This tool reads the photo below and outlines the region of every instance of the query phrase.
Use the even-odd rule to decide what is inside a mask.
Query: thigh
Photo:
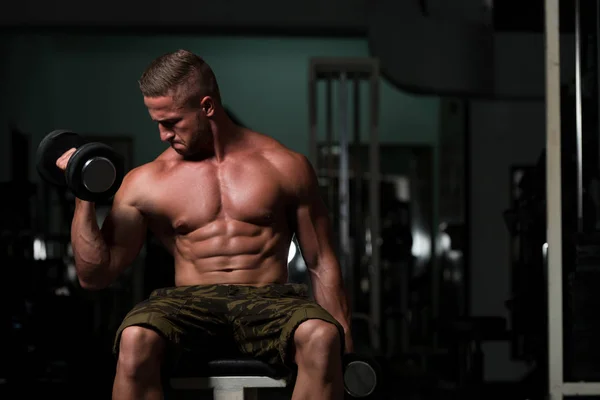
[[[234,333],[235,338],[241,351],[246,354],[274,364],[282,363],[290,367],[293,363],[293,336],[296,329],[301,323],[311,319],[317,319],[332,323],[338,328],[342,342],[344,337],[343,328],[329,313],[306,295],[306,285],[288,284],[286,285],[270,285],[247,294],[244,300],[238,300],[232,303],[231,315],[234,319],[233,323],[235,328]]]
[[[153,292],[148,299],[138,304],[127,314],[116,333],[113,350],[117,354],[119,347],[119,343],[123,330],[131,326],[141,326],[153,330],[166,340],[168,358],[172,361],[176,361],[182,352],[209,353],[216,347],[216,341],[224,339],[227,325],[227,321],[223,318],[224,301],[219,301],[218,291],[211,287],[161,288]]]

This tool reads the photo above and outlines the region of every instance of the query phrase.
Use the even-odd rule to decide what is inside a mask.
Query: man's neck
[[[212,151],[217,162],[221,162],[226,158],[227,154],[234,150],[239,146],[243,133],[243,128],[236,125],[226,117],[212,121],[211,120],[212,143]]]

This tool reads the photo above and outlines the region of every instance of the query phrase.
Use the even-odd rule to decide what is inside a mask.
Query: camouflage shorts
[[[130,326],[143,326],[154,330],[167,340],[168,357],[170,361],[176,363],[181,353],[187,351],[204,356],[208,359],[242,356],[247,356],[273,364],[292,365],[293,361],[290,356],[290,347],[295,329],[303,322],[310,319],[320,319],[336,325],[339,330],[343,348],[343,330],[340,324],[326,311],[307,296],[307,286],[297,284],[274,284],[261,287],[230,285],[210,285],[175,287],[155,290],[148,299],[138,304],[127,314],[117,332],[114,344],[114,353],[118,354],[120,337],[123,330]]]

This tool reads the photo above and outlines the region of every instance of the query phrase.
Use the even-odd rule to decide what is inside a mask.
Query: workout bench
[[[256,360],[248,359],[226,359],[209,361],[198,375],[191,377],[183,376],[170,378],[170,385],[173,390],[213,390],[213,400],[258,400],[258,388],[281,388],[286,386],[286,382],[272,366]]]

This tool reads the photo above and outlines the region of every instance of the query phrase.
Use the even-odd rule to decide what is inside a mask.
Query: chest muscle
[[[183,233],[199,229],[219,220],[232,220],[260,226],[272,225],[285,211],[285,196],[273,169],[259,163],[244,165],[216,166],[211,165],[201,168],[182,168],[171,172],[158,182],[151,195],[151,213],[155,218],[169,224],[176,232]]]

